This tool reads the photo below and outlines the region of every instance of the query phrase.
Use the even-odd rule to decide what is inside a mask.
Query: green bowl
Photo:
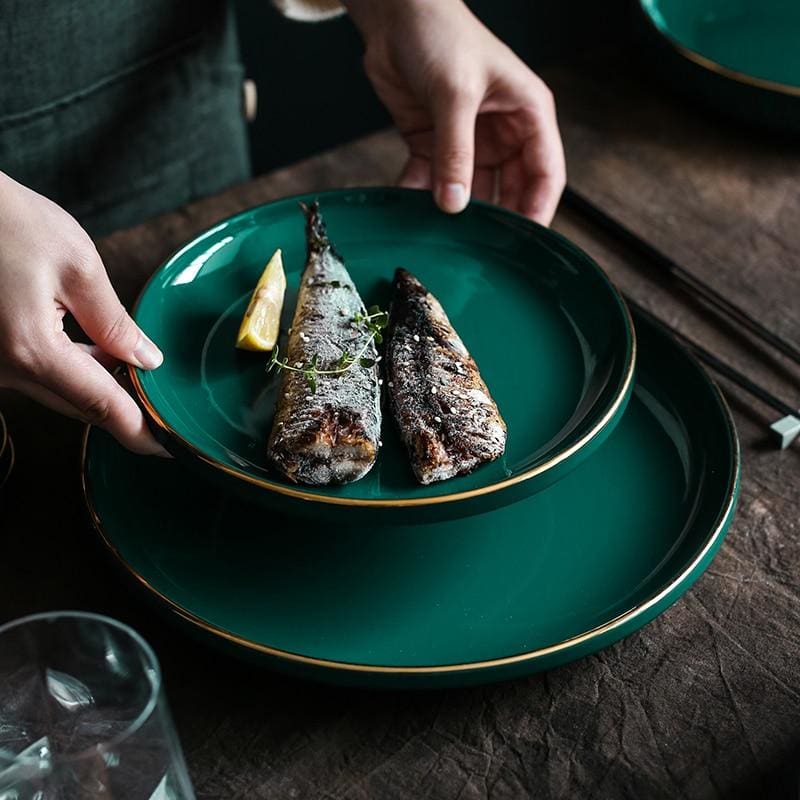
[[[708,107],[751,123],[765,125],[783,131],[800,131],[800,48],[797,43],[800,30],[800,4],[794,0],[638,0],[640,28],[651,62],[674,87]]]
[[[354,514],[380,522],[400,519],[430,521],[479,513],[526,497],[567,474],[603,442],[623,414],[633,386],[635,339],[628,309],[601,269],[585,254],[558,234],[499,208],[475,203],[457,217],[438,212],[428,193],[395,189],[333,191],[275,202],[246,211],[219,224],[186,245],[157,270],[137,302],[134,318],[165,352],[165,363],[152,373],[131,369],[134,386],[159,438],[175,456],[217,482],[275,510],[312,514]],[[438,296],[477,362],[509,428],[506,455],[469,475],[425,487],[416,483],[390,415],[385,413],[382,450],[375,468],[362,480],[344,486],[310,487],[291,484],[269,471],[266,446],[280,377],[266,374],[267,355],[237,351],[233,343],[252,288],[273,250],[282,248],[288,285],[282,328],[289,326],[305,257],[304,218],[297,201],[318,198],[330,232],[367,304],[389,305],[392,273],[399,264],[411,270]]]
[[[684,350],[645,319],[637,318],[641,346],[636,388],[623,420],[600,449],[562,480],[523,501],[486,514],[432,525],[386,525],[376,528],[346,521],[334,510],[322,522],[270,513],[229,493],[198,487],[193,473],[178,462],[132,455],[99,429],[86,434],[83,471],[86,500],[99,535],[133,585],[187,631],[212,645],[265,666],[316,679],[374,687],[444,687],[505,679],[556,666],[598,650],[647,623],[684,593],[709,564],[733,518],[738,489],[739,451],[733,422],[720,392]]]

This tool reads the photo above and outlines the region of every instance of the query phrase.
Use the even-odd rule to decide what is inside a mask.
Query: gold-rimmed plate
[[[107,435],[94,429],[85,442],[84,481],[87,503],[96,529],[120,566],[151,599],[197,636],[239,655],[279,669],[320,679],[376,687],[450,686],[503,679],[555,666],[598,650],[646,623],[678,598],[707,567],[733,518],[738,490],[739,452],[734,424],[719,391],[685,351],[645,319],[637,319],[641,348],[637,385],[624,419],[597,453],[557,483],[520,502],[489,513],[429,526],[386,524],[366,536],[364,526],[332,516],[318,521],[271,513],[228,493],[198,486],[193,474],[178,462],[154,458],[152,464],[125,451]]]
[[[787,131],[800,131],[800,50],[797,46],[797,36],[800,29],[800,3],[787,0],[639,0],[638,9],[647,55],[660,72],[680,91],[693,97],[708,107],[735,116],[748,123],[761,124]]]
[[[267,204],[225,220],[182,248],[155,273],[137,303],[134,318],[165,352],[165,363],[152,373],[131,369],[134,386],[159,438],[176,457],[216,479],[219,486],[247,493],[248,499],[290,511],[375,513],[397,519],[400,511],[424,521],[479,513],[526,497],[568,473],[604,441],[624,412],[633,384],[635,337],[626,306],[601,269],[585,254],[560,235],[497,207],[476,203],[456,217],[438,212],[428,193],[396,189],[336,190]],[[366,303],[388,306],[391,276],[398,264],[410,268],[438,296],[477,362],[509,427],[506,455],[466,476],[423,487],[416,483],[391,419],[384,419],[383,447],[376,467],[362,480],[343,487],[305,487],[291,484],[270,472],[265,448],[280,378],[265,374],[266,356],[234,350],[237,331],[251,290],[271,252],[282,248],[288,283],[284,328],[288,327],[305,258],[304,219],[297,201],[318,199],[330,233]]]

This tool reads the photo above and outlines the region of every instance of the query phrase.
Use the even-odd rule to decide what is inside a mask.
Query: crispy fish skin
[[[506,426],[476,364],[453,327],[438,300],[409,272],[399,268],[395,274],[386,347],[387,386],[392,409],[402,438],[408,450],[412,468],[419,482],[428,484],[471,472],[481,464],[498,458],[505,450]]]
[[[341,484],[361,479],[376,462],[380,438],[381,417],[378,366],[364,367],[356,362],[344,375],[318,375],[315,393],[301,373],[284,370],[275,416],[268,444],[268,459],[277,471],[292,482],[313,485]],[[345,350],[356,356],[370,335],[351,321],[356,313],[366,314],[365,307],[342,260],[329,240],[317,204],[302,207],[306,215],[307,259],[287,347],[289,365],[310,364],[314,355],[318,356],[320,370],[330,369]],[[362,356],[375,361],[377,357],[375,343],[371,342]]]

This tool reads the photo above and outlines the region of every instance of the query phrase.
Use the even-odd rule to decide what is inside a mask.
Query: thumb
[[[71,279],[65,289],[65,304],[87,335],[104,351],[115,358],[145,369],[154,369],[162,363],[163,357],[159,349],[141,330],[125,310],[111,285],[104,267],[98,257],[91,265],[72,274]]]
[[[441,104],[434,116],[434,149],[433,172],[434,194],[438,206],[443,210],[450,213],[457,213],[463,210],[468,203],[474,168],[475,126],[478,104],[466,98],[462,95],[456,94]]]

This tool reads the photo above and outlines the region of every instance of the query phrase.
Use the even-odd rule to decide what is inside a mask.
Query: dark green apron
[[[0,170],[64,206],[95,236],[139,221],[246,179],[250,173],[242,108],[242,72],[232,14],[227,3],[213,0],[0,0]]]

